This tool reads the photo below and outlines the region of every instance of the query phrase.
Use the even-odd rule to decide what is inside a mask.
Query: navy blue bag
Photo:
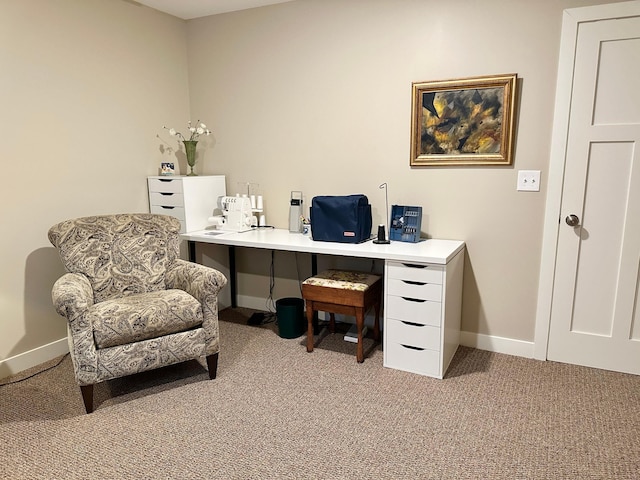
[[[317,196],[313,197],[310,212],[312,240],[347,243],[359,243],[367,240],[371,237],[372,220],[371,207],[366,196],[361,194],[344,196]]]

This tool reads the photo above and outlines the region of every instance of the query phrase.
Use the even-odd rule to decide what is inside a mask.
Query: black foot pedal
[[[262,325],[264,322],[265,317],[264,313],[260,312],[256,312],[251,315],[247,322],[247,325],[251,325],[255,326],[258,325]]]

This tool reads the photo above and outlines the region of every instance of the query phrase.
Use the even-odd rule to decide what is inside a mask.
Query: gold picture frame
[[[505,74],[482,77],[475,77],[452,80],[412,83],[411,166],[469,165],[510,165],[512,161],[512,138],[514,130],[514,114],[517,74]]]

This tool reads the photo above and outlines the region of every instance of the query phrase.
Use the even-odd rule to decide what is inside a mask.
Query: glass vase
[[[194,140],[184,140],[183,143],[184,143],[187,162],[191,170],[186,174],[189,176],[198,176],[193,170],[196,162],[196,147],[198,142]]]

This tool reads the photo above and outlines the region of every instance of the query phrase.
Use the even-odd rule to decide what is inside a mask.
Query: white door
[[[596,21],[582,22],[577,27],[569,115],[565,147],[564,181],[562,187],[549,327],[547,359],[636,374],[640,374],[640,309],[638,294],[640,261],[640,15]]]

